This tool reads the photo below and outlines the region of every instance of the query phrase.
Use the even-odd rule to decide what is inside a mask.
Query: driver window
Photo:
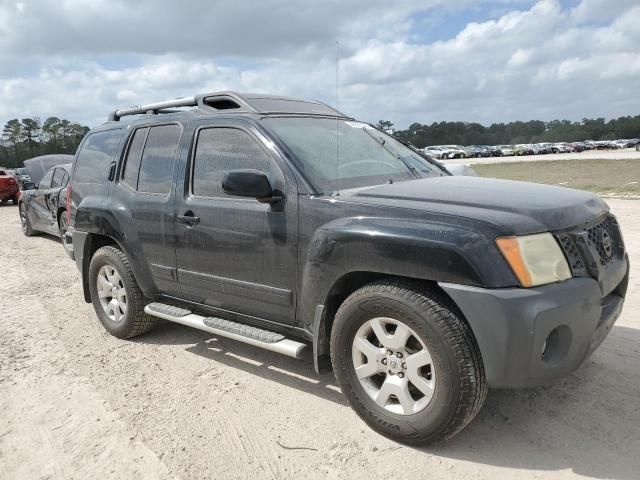
[[[46,188],[45,189],[51,188],[51,183],[54,171],[53,169],[49,170],[41,180],[38,185],[38,189]]]
[[[221,127],[202,129],[198,136],[193,165],[192,193],[199,196],[216,197],[224,197],[228,195],[222,190],[222,181],[225,171],[239,169],[252,169],[264,172],[269,172],[270,166],[270,157],[253,137],[245,131],[233,128]]]

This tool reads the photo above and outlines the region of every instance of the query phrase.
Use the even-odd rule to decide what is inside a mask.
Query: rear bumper
[[[624,267],[616,287],[604,297],[596,280],[589,278],[573,278],[561,283],[526,289],[519,288],[491,289],[444,283],[440,285],[459,307],[472,328],[480,349],[484,364],[487,381],[491,387],[528,387],[549,383],[577,369],[601,343],[609,332],[622,310],[628,277],[628,263],[625,257]]]

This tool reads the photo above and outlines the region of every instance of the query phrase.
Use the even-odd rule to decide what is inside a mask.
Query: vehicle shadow
[[[141,343],[183,345],[186,351],[217,362],[232,368],[237,368],[275,383],[295,388],[323,399],[342,405],[348,404],[337,385],[333,374],[317,375],[314,370],[313,363],[310,353],[302,360],[296,360],[277,353],[271,352],[227,338],[219,337],[209,333],[169,322],[162,322],[158,327],[148,334],[134,340]]]
[[[640,468],[640,412],[638,400],[640,396],[640,330],[615,326],[604,344],[583,367],[557,384],[537,388],[513,390],[491,390],[484,407],[475,420],[454,438],[440,445],[414,448],[415,451],[453,459],[513,469],[549,471],[571,470],[577,474],[598,478],[637,479]],[[331,374],[316,376],[311,359],[299,361],[238,342],[167,322],[149,334],[133,341],[145,343],[183,345],[186,351],[231,367],[237,368],[278,384],[289,386],[341,405],[348,405]]]
[[[49,240],[59,244],[62,244],[62,240],[61,240],[60,236],[53,235],[48,233],[41,232],[37,232],[35,236]]]

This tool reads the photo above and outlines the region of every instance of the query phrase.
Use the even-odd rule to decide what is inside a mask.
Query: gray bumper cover
[[[444,283],[439,284],[459,307],[473,330],[481,352],[488,384],[492,387],[527,387],[548,383],[577,369],[605,338],[622,310],[624,289],[620,292],[616,290],[603,298],[598,282],[590,278],[574,278],[561,283],[527,289],[517,288],[491,289]],[[543,359],[542,355],[548,336],[555,328],[561,331],[562,344],[557,355]],[[621,279],[621,285],[627,280]]]

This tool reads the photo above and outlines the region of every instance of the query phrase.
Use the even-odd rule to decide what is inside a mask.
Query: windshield
[[[16,168],[16,173],[20,175],[28,175],[28,170],[27,172],[26,168],[18,168],[17,170]]]
[[[445,172],[393,138],[364,123],[359,122],[321,118],[293,118],[273,117],[267,119],[267,124],[296,157],[297,163],[303,174],[322,192],[333,192],[339,189],[355,188],[437,176],[446,176]]]

